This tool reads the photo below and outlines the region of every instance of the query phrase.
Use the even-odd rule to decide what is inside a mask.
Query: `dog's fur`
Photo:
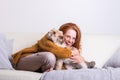
[[[57,59],[55,67],[56,70],[58,70],[62,69],[63,64],[65,65],[63,66],[67,69],[74,69],[87,68],[93,68],[95,64],[95,62],[94,61],[90,62],[85,61],[87,62],[76,63],[72,63],[70,59],[68,58],[64,58],[66,59]],[[52,41],[57,45],[62,47],[66,47],[64,43],[63,34],[63,32],[55,29],[53,29],[49,31],[48,34],[48,39]],[[69,50],[72,50],[76,48],[73,47]],[[62,54],[62,53],[61,52],[61,54]]]

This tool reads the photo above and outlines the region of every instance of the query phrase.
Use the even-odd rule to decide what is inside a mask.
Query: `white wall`
[[[83,34],[94,35],[92,36],[94,37],[84,37],[84,35],[83,36],[83,40],[82,44],[83,50],[83,54],[87,60],[97,60],[97,66],[101,66],[111,55],[117,49],[120,44],[120,0],[0,0],[0,32],[38,32],[43,33],[51,29],[52,28],[57,28],[64,23],[69,22],[73,22],[80,26],[80,28]],[[28,40],[32,41],[28,38],[27,40],[27,36],[34,37],[40,37],[27,34],[29,35],[23,36],[26,34],[19,34],[21,35],[17,35],[19,40],[17,41],[24,41],[19,38],[24,37],[25,37],[27,41],[28,42],[20,42],[21,44],[22,45],[31,43]],[[113,35],[115,37],[106,37],[107,34]],[[24,46],[20,46],[21,49]],[[13,44],[16,45],[17,42]],[[99,38],[98,35],[95,34],[99,34]],[[103,36],[105,37],[100,37]],[[15,47],[18,48],[20,47]],[[19,49],[14,49],[17,50]]]
[[[80,26],[82,32],[88,34],[120,34],[120,23],[119,25],[120,17],[120,0],[0,0],[0,32],[45,32],[52,28],[58,27],[62,24],[66,22],[73,22]]]

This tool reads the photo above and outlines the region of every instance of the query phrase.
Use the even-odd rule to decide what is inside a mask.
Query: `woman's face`
[[[71,47],[75,42],[76,38],[76,34],[77,35],[75,30],[71,29],[67,30],[67,31],[64,35],[64,40],[67,47]]]

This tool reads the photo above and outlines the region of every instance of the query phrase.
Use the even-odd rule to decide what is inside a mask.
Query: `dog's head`
[[[55,29],[53,29],[49,31],[48,34],[48,39],[52,41],[57,44],[63,44],[64,42],[63,36],[63,32]]]

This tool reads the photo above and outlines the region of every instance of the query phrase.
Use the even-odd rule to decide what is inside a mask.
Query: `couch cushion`
[[[5,70],[7,69],[3,70],[5,69],[0,69],[0,80],[39,80],[42,74],[42,73],[31,72],[29,71],[15,70]]]
[[[120,67],[120,48],[118,48],[116,52],[111,56],[113,57],[109,57],[111,58],[104,64],[103,68],[110,67],[114,67],[115,68]]]

